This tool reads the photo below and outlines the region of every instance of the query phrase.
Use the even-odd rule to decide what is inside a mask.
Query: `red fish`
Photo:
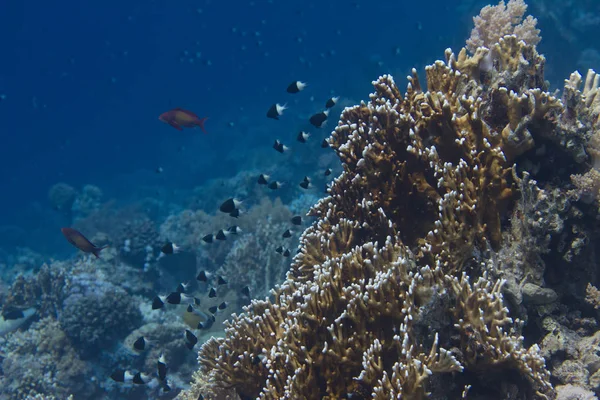
[[[204,127],[204,124],[208,117],[200,118],[192,112],[181,108],[175,108],[160,115],[159,120],[166,123],[179,130],[182,131],[184,126],[185,127],[189,128],[197,126],[201,128],[205,134],[207,133]]]
[[[67,227],[62,227],[61,230],[66,239],[74,246],[80,250],[86,253],[90,253],[94,254],[96,258],[99,258],[99,252],[109,246],[98,247],[93,244],[82,234],[78,231],[74,229]]]

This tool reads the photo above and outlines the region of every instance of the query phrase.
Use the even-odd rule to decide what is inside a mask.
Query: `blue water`
[[[412,67],[418,68],[423,81],[423,66],[443,57],[446,47],[458,52],[469,35],[473,18],[488,1],[327,0],[181,1],[149,0],[60,1],[4,0],[0,7],[0,258],[15,253],[17,247],[31,249],[46,258],[73,256],[74,250],[59,232],[73,221],[51,207],[47,190],[62,181],[80,190],[86,184],[97,185],[104,193],[103,201],[113,199],[121,205],[134,204],[149,197],[175,210],[187,208],[190,195],[202,196],[202,186],[216,180],[226,181],[240,172],[287,170],[286,174],[303,176],[313,154],[305,149],[298,149],[295,162],[288,165],[270,148],[275,137],[293,143],[297,131],[307,129],[320,141],[335,125],[342,106],[365,100],[372,89],[370,82],[383,73],[392,73],[402,89]],[[528,13],[537,16],[543,39],[537,49],[548,58],[546,77],[555,90],[574,69],[599,68],[600,6],[597,1],[561,2],[546,0],[531,1]],[[178,106],[208,117],[206,133],[189,129],[180,132],[157,120],[161,113]],[[309,116],[321,110],[330,96],[341,96],[340,105],[332,111],[328,125],[319,132],[307,123]],[[265,114],[274,102],[290,106],[278,122],[267,118]],[[287,85],[296,79],[309,83],[307,88],[296,96],[285,93]],[[291,204],[293,192],[283,192],[282,199]],[[168,216],[164,212],[155,218],[158,224]],[[230,196],[243,189],[232,187]],[[165,171],[159,175],[155,171],[159,166]]]
[[[433,16],[426,8],[412,8],[397,1],[329,1],[324,3],[300,1],[138,1],[108,1],[89,3],[69,1],[58,4],[37,1],[5,2],[0,7],[0,46],[3,60],[0,64],[0,92],[7,97],[0,104],[0,174],[0,225],[15,225],[37,231],[60,226],[50,212],[46,194],[52,184],[63,181],[78,188],[89,183],[100,186],[108,197],[136,199],[135,187],[145,185],[178,188],[194,187],[207,179],[232,175],[239,169],[240,155],[253,152],[253,148],[269,145],[275,131],[295,130],[299,122],[291,120],[301,106],[306,116],[317,111],[332,93],[355,101],[367,97],[371,80],[388,71],[404,77],[412,66],[420,66],[439,58],[447,46],[459,47],[470,30],[470,16],[479,4],[457,9],[442,1]],[[209,118],[206,137],[197,131],[178,132],[157,120],[159,114],[173,107],[184,107]],[[296,78],[310,83],[309,89],[292,99],[299,102],[280,123],[266,119],[265,112],[272,103],[291,101],[284,88]],[[22,246],[39,248],[46,235],[23,236]],[[154,176],[153,170],[159,165],[171,172],[167,178]]]

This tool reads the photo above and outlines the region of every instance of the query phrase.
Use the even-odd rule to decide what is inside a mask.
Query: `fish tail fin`
[[[99,247],[95,249],[94,250],[92,253],[97,258],[99,258],[99,253],[104,249],[108,247],[108,245],[104,245],[106,246]]]
[[[204,125],[208,117],[203,117],[205,118],[198,119],[196,123],[196,125],[200,127],[205,134],[207,134],[207,130],[206,132]]]

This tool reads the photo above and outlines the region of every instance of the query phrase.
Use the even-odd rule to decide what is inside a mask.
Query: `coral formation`
[[[77,393],[79,399],[93,399],[97,394],[93,382],[89,380],[90,369],[78,356],[58,322],[50,318],[46,318],[34,323],[32,327],[26,331],[14,334],[2,345],[3,353],[2,369],[3,373],[0,379],[0,397],[18,400],[44,398],[66,399],[70,394]]]
[[[457,55],[447,49],[445,60],[426,67],[426,92],[413,69],[405,95],[401,94],[392,77],[386,74],[373,83],[375,88],[369,102],[345,109],[329,141],[343,163],[343,171],[322,200],[310,211],[318,220],[301,235],[300,248],[284,283],[273,291],[271,300],[256,300],[227,323],[226,337],[207,341],[199,352],[200,372],[194,376],[197,383],[181,399],[191,399],[203,394],[212,399],[230,397],[272,399],[325,398],[442,398],[547,398],[555,396],[543,352],[538,344],[526,346],[522,335],[523,321],[511,318],[503,294],[506,281],[502,276],[511,270],[511,304],[551,311],[559,295],[551,288],[544,287],[544,263],[541,259],[552,239],[564,231],[564,221],[572,213],[566,193],[547,184],[543,190],[516,161],[532,166],[541,142],[575,165],[583,161],[582,144],[596,113],[589,97],[576,95],[578,84],[566,81],[565,102],[549,93],[543,74],[545,60],[534,48],[539,39],[533,17],[520,22],[525,10],[523,1],[512,1],[483,11],[475,27],[481,31],[487,25],[487,36],[469,40],[470,57],[465,48]],[[501,268],[509,254],[525,255],[504,273]],[[529,240],[518,245],[509,244],[521,238]]]
[[[221,267],[216,271],[225,277],[234,288],[249,286],[253,297],[262,297],[267,296],[271,288],[283,281],[290,264],[290,259],[282,256],[275,249],[281,245],[291,249],[297,240],[297,234],[287,239],[282,238],[281,234],[291,227],[290,220],[293,215],[282,203],[279,199],[272,201],[267,198],[263,198],[260,203],[251,208],[240,225],[243,230],[252,234],[242,234],[229,251]]]
[[[79,273],[72,277],[69,291],[63,303],[63,307],[59,315],[59,321],[63,330],[85,357],[90,356],[113,344],[115,340],[123,337],[141,323],[141,315],[133,299],[123,288],[113,285],[102,278],[101,274],[90,272],[88,273]]]
[[[540,31],[536,28],[537,20],[530,15],[523,21],[523,17],[528,7],[523,0],[509,0],[507,4],[502,1],[496,6],[487,5],[483,8],[479,16],[473,18],[475,27],[471,31],[471,36],[467,41],[467,49],[473,53],[480,47],[485,47],[489,48],[499,41],[503,37],[507,35],[514,35],[519,39],[530,45],[535,45],[539,43],[541,39],[539,35]]]

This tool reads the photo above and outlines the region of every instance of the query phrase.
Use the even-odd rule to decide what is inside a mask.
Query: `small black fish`
[[[149,380],[150,376],[147,374],[140,372],[139,372],[135,374],[132,380],[133,383],[135,384],[142,385],[146,384]]]
[[[270,177],[270,176],[265,174],[261,174],[258,178],[257,182],[261,185],[266,185],[268,184],[268,180]]]
[[[166,242],[161,248],[161,252],[165,254],[172,254],[177,253],[181,250],[180,249],[176,244],[171,242]]]
[[[189,283],[187,284],[183,283],[181,283],[177,286],[176,291],[180,293],[184,293],[186,292],[188,287],[189,287]]]
[[[220,230],[219,230],[215,236],[216,239],[221,240],[226,240],[226,233],[222,229]]]
[[[197,337],[189,330],[186,329],[185,333],[186,343],[186,347],[190,350],[192,350],[197,343],[198,341]]]
[[[284,247],[282,246],[278,246],[275,250],[277,253],[282,254],[284,250]]]
[[[227,231],[232,234],[238,234],[242,232],[241,228],[238,228],[240,227],[234,225],[228,228]]]
[[[329,110],[325,110],[310,117],[309,122],[314,126],[317,128],[321,128],[328,118]]]
[[[299,81],[293,81],[287,88],[287,92],[293,94],[297,93],[301,91],[307,86],[306,83]]]
[[[322,143],[321,144],[321,148],[326,148],[330,147],[328,142],[327,139],[323,139]]]
[[[176,305],[181,303],[181,301],[182,297],[180,292],[172,292],[166,297],[166,301],[170,304],[172,304]]]
[[[202,239],[204,242],[209,243],[213,243],[214,237],[214,235],[212,234],[206,234]]]
[[[298,185],[304,189],[308,189],[312,187],[310,180],[306,175],[303,180],[303,181]]]
[[[214,288],[210,288],[209,293],[209,298],[213,298],[217,296],[216,289]]]
[[[207,282],[212,276],[213,275],[205,271],[200,271],[196,278],[199,281],[203,282]]]
[[[279,140],[275,140],[274,144],[273,145],[273,149],[274,149],[279,152],[282,153],[286,152],[290,148],[282,144]]]
[[[331,175],[332,171],[330,168],[327,168],[324,173],[324,176],[328,176]]]
[[[303,131],[300,131],[297,137],[297,141],[301,143],[306,143],[308,139],[310,136],[310,134]]]
[[[236,209],[230,213],[229,214],[230,216],[234,218],[238,218],[240,216],[241,212],[241,211],[242,210]]]
[[[302,217],[300,216],[293,216],[291,220],[292,224],[297,225],[301,225],[302,223]]]
[[[242,202],[234,198],[229,198],[220,205],[219,210],[224,213],[231,213],[237,209],[241,204]]]
[[[143,336],[140,336],[133,344],[133,349],[137,351],[141,352],[145,350],[147,345],[147,342]]]
[[[207,320],[198,324],[198,329],[210,329],[216,320],[214,315],[211,315]]]
[[[267,112],[267,117],[272,119],[279,120],[279,118],[283,113],[283,111],[287,109],[287,105],[273,104],[269,109]]]
[[[259,354],[253,358],[252,363],[253,365],[257,365],[262,362],[263,363],[267,362],[266,361],[266,356],[263,354]]]
[[[218,282],[217,280],[218,285],[226,285],[227,283],[227,282],[223,277],[219,276],[218,277]]]
[[[334,107],[337,103],[339,99],[339,97],[330,97],[332,98],[328,99],[325,105],[326,108],[328,109]]]
[[[119,369],[119,370],[114,371],[110,376],[111,379],[117,382],[123,383],[124,382],[131,382],[134,376],[128,371],[123,370]]]
[[[204,400],[204,396],[201,394],[200,393],[197,399],[198,400]]]
[[[164,381],[166,379],[167,371],[166,359],[162,353],[157,362],[157,374],[158,378],[160,381]]]
[[[216,306],[212,306],[208,308],[208,309],[211,314],[215,314],[217,311],[218,307]]]
[[[250,290],[248,286],[246,286],[242,288],[240,292],[241,292],[241,294],[247,297],[250,297]]]
[[[228,304],[228,303],[224,301],[220,304],[219,304],[218,308],[219,310],[223,310],[227,308]]]
[[[290,238],[292,235],[292,233],[290,229],[287,229],[282,235],[283,238]]]
[[[283,184],[280,182],[276,181],[272,181],[272,182],[268,184],[268,188],[272,190],[276,190],[281,188]]]
[[[281,254],[285,257],[289,257],[290,255],[291,254],[289,249],[285,249],[285,251]]]
[[[152,305],[152,309],[154,310],[159,309],[164,307],[164,302],[166,299],[166,297],[162,296],[156,296],[153,300]]]

